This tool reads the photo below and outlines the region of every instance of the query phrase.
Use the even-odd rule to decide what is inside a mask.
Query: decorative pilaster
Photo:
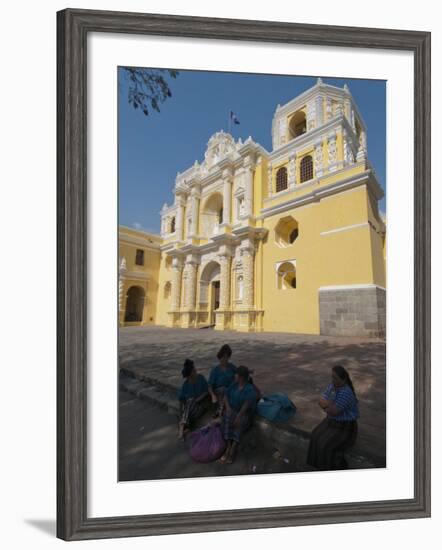
[[[223,182],[223,224],[229,225],[232,219],[231,214],[232,193],[233,175],[231,169],[225,169],[222,174]]]
[[[367,146],[366,133],[367,132],[363,131],[360,133],[359,140],[357,156],[356,158],[357,162],[366,162],[367,158]]]
[[[324,121],[323,110],[323,97],[322,95],[318,95],[315,100],[316,123],[316,128],[322,125]]]
[[[174,258],[172,264],[172,280],[171,303],[171,307],[173,311],[180,311],[181,296],[182,276],[182,272],[183,268],[181,259],[177,258]]]
[[[229,247],[223,246],[221,249],[218,257],[220,265],[220,305],[219,310],[216,311],[216,317],[215,328],[218,330],[224,330],[230,328],[231,316],[232,312],[231,311],[231,269],[232,253]]]
[[[127,270],[126,258],[124,256],[121,260],[119,267],[118,292],[118,300],[119,322],[120,326],[124,324],[125,309],[124,294],[125,282]]]
[[[327,137],[328,161],[328,171],[332,172],[337,170],[337,165],[338,161],[337,154],[337,136],[336,131],[332,131]]]
[[[254,309],[254,265],[255,249],[254,244],[251,240],[247,240],[241,248],[241,252],[244,277],[244,291],[243,306],[247,309]]]
[[[271,197],[273,193],[273,167],[271,163],[268,164],[267,173],[268,192],[268,196]]]
[[[345,165],[353,164],[355,160],[354,158],[354,154],[350,144],[349,137],[346,131],[347,130],[343,130],[343,144],[344,164],[347,164]]]
[[[176,232],[177,240],[182,241],[183,237],[184,212],[184,198],[180,195],[176,195],[177,214],[176,221]]]
[[[319,140],[315,142],[314,147],[314,169],[315,177],[320,177],[323,173],[323,145],[322,140]]]
[[[189,238],[194,238],[197,236],[198,232],[199,207],[200,195],[199,187],[193,187],[191,191],[191,226]]]
[[[327,121],[333,118],[332,102],[331,98],[327,96],[326,99],[325,119]]]
[[[294,188],[296,183],[296,154],[297,153],[293,152],[289,154],[288,171],[288,184],[289,188]]]
[[[191,253],[186,260],[184,278],[184,310],[181,316],[181,326],[186,328],[195,326],[196,320],[196,293],[197,271],[199,263],[199,258]]]
[[[174,257],[172,262],[171,295],[171,310],[168,315],[168,326],[173,327],[177,325],[179,326],[180,318],[181,289],[182,285],[182,273],[183,267],[181,258]]]
[[[244,160],[244,168],[245,190],[245,212],[248,219],[253,217],[253,170],[254,166],[253,161],[250,155],[247,155]]]

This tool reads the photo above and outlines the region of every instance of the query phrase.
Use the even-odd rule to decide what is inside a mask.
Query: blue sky
[[[153,112],[147,117],[127,103],[128,84],[123,69],[119,70],[119,224],[159,233],[160,223],[159,212],[164,202],[172,203],[174,182],[177,171],[182,172],[197,160],[203,160],[207,142],[212,134],[221,129],[228,131],[228,111],[233,109],[241,123],[232,128],[234,138],[246,139],[249,135],[269,151],[271,150],[271,125],[273,114],[278,103],[282,105],[315,84],[317,77],[284,76],[180,70],[178,77],[169,81],[173,96],[161,104],[161,113]],[[375,80],[338,79],[322,77],[325,83],[341,87],[347,83],[367,125],[368,143],[368,156],[376,171],[380,183],[385,191],[386,121],[386,82]],[[385,198],[379,207],[385,211]]]

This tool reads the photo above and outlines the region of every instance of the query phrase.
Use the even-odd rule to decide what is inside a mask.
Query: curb
[[[119,389],[127,392],[154,405],[171,414],[178,417],[179,413],[179,403],[177,397],[178,388],[141,374],[136,373],[127,367],[120,367]],[[310,436],[310,432],[285,424],[278,425],[270,422],[261,417],[256,416],[253,424],[258,436],[262,437],[276,447],[294,447],[307,453]],[[354,452],[348,451],[346,456],[350,468],[375,468],[379,467],[370,459]]]

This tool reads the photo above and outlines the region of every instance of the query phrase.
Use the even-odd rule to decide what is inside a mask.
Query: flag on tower
[[[235,113],[234,112],[230,110],[230,121],[234,123],[235,124],[239,125],[240,123],[240,122],[237,117]]]

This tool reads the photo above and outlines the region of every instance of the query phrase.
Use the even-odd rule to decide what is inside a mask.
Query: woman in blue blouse
[[[212,403],[217,405],[217,410],[214,416],[220,416],[222,413],[223,402],[226,389],[233,383],[237,369],[235,365],[229,361],[233,352],[228,344],[224,344],[217,353],[217,356],[219,363],[211,369],[208,380],[209,392],[211,397]]]
[[[208,387],[207,381],[202,374],[198,374],[193,361],[189,359],[185,359],[182,371],[182,375],[185,380],[179,394],[179,398],[181,411],[179,425],[179,438],[183,439],[185,431],[189,429],[191,423],[203,414],[207,407]]]
[[[334,470],[349,468],[343,453],[355,443],[358,429],[357,421],[359,417],[358,400],[349,374],[344,367],[337,365],[332,368],[332,380],[319,400],[319,405],[326,414],[326,418],[312,431],[308,454],[307,463],[319,470]]]
[[[229,386],[225,393],[224,400],[224,413],[222,419],[223,438],[227,441],[227,448],[220,460],[225,463],[232,464],[236,455],[238,445],[242,435],[251,425],[256,408],[258,397],[254,385],[251,383],[249,371],[246,366],[240,366],[237,370],[234,383]]]

